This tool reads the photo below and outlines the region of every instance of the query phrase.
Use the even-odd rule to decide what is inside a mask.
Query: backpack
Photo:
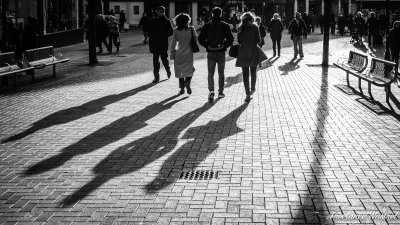
[[[208,28],[207,35],[208,35],[207,39],[208,45],[208,49],[214,51],[219,50],[223,50],[225,46],[224,45],[224,36],[222,23],[220,22],[214,23],[212,21]]]

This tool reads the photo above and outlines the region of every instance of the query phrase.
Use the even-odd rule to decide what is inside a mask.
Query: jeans
[[[159,76],[160,64],[159,59],[161,56],[161,60],[163,64],[165,69],[166,69],[167,73],[170,73],[170,68],[168,58],[168,54],[166,50],[165,52],[159,53],[160,52],[153,53],[153,63],[154,71],[153,69],[154,75],[154,77],[156,81],[159,81],[160,77]]]
[[[181,89],[185,88],[185,83],[189,84],[190,85],[192,77],[186,77],[184,78],[179,78],[179,88]]]
[[[276,45],[278,49],[278,55],[280,55],[281,43],[281,36],[279,37],[271,37],[273,45],[273,51],[275,56],[276,54]]]
[[[295,36],[293,37],[294,49],[294,54],[295,58],[299,53],[301,58],[302,57],[304,56],[303,52],[302,43],[302,36]]]
[[[109,42],[108,47],[109,45],[108,51],[111,52],[112,52],[112,47],[113,45],[112,46],[113,42],[116,47],[118,51],[119,49],[119,47],[117,41],[118,43],[118,39],[119,35],[117,34],[110,34],[109,37]]]
[[[214,74],[215,72],[216,64],[218,64],[219,86],[219,93],[223,93],[225,82],[224,72],[225,66],[225,51],[221,51],[219,52],[208,52],[207,56],[208,72],[208,88],[210,92],[215,90],[214,89]]]
[[[251,93],[249,85],[249,70],[250,68],[251,82],[251,89],[252,91],[255,90],[256,81],[256,77],[257,67],[242,67],[243,77],[243,81],[245,89],[246,95],[250,95]]]

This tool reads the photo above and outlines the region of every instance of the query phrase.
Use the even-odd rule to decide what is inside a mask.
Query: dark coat
[[[140,20],[139,25],[139,27],[141,27],[143,31],[147,31],[149,30],[149,26],[151,21],[151,18],[150,17],[146,15],[147,16],[143,16]]]
[[[165,17],[166,16],[160,16],[162,17],[157,17],[152,19],[149,26],[149,48],[151,53],[166,53],[168,50],[168,39],[173,33],[173,29],[170,20]]]
[[[306,35],[307,33],[307,27],[305,23],[302,19],[299,19],[299,23],[296,22],[296,19],[294,19],[290,22],[289,27],[289,33],[293,34],[291,35],[299,36]]]
[[[98,42],[100,42],[106,38],[107,38],[108,34],[108,23],[103,19],[101,19],[97,18],[96,23],[96,38]]]
[[[264,39],[266,35],[266,29],[264,25],[260,24],[259,29],[261,40],[261,41],[259,45],[261,46],[265,45],[265,43]]]
[[[268,32],[270,33],[270,37],[273,39],[277,39],[282,37],[282,33],[283,29],[284,29],[283,24],[280,19],[271,19],[271,20],[268,26]]]
[[[388,40],[389,47],[392,49],[395,49],[400,50],[400,28],[394,28],[389,31]]]
[[[40,41],[39,39],[42,34],[42,30],[40,26],[35,22],[33,23],[27,23],[24,27],[24,29],[22,33],[21,41],[22,49],[25,50],[31,49],[39,47],[40,43]]]
[[[209,40],[211,36],[208,32],[212,30],[213,23],[215,24],[219,23],[221,25],[222,37],[224,47],[221,49],[215,51],[225,51],[233,44],[234,38],[229,25],[225,22],[220,20],[221,19],[213,19],[213,20],[205,24],[202,28],[199,35],[198,40],[200,44],[201,45],[205,48],[206,48],[207,52],[213,52],[213,50],[208,49],[210,40]]]
[[[379,32],[379,23],[376,17],[369,17],[371,18],[367,19],[366,26],[367,24],[368,32],[371,34],[377,34],[375,33]]]
[[[354,19],[354,23],[356,31],[356,32],[362,35],[366,34],[365,33],[365,22],[363,18],[361,17],[357,17]]]
[[[235,66],[238,67],[257,67],[259,63],[267,59],[265,54],[258,45],[261,41],[260,33],[258,26],[253,23],[249,23],[239,27],[238,32],[238,42],[240,45],[237,60]]]
[[[126,14],[125,13],[121,11],[120,14],[119,23],[123,25],[126,21]]]

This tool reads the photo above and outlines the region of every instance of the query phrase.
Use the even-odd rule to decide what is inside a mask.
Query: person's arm
[[[206,30],[207,25],[205,25],[201,28],[200,33],[198,39],[200,45],[201,45],[205,48],[207,48],[207,28]]]
[[[233,35],[229,26],[225,26],[224,32],[225,40],[225,44],[224,42],[225,48],[227,48],[233,44],[234,39]]]
[[[270,34],[271,32],[271,28],[272,20],[271,20],[268,25],[267,28],[267,30]]]
[[[284,29],[283,23],[280,21],[279,20],[280,32],[281,33],[282,33]]]
[[[177,41],[176,43],[176,30],[173,30],[172,41],[171,40],[170,53],[170,59],[172,60],[176,59],[175,58],[176,49],[175,49]]]
[[[168,37],[172,35],[173,35],[173,29],[170,21],[168,20],[166,21],[169,21],[165,24],[167,24],[167,29],[166,33]]]
[[[259,28],[258,28],[256,25],[254,29],[256,34],[255,37],[255,42],[258,44],[262,43],[261,42],[261,37]]]

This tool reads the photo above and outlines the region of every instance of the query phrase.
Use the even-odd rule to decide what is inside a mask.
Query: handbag
[[[232,57],[237,58],[238,56],[239,49],[240,45],[238,44],[233,44],[230,48],[228,53],[230,57]]]
[[[193,27],[191,27],[191,35],[192,33],[191,42],[191,48],[194,54],[195,53],[196,53],[200,51],[199,47],[195,38],[194,37],[193,31]]]

